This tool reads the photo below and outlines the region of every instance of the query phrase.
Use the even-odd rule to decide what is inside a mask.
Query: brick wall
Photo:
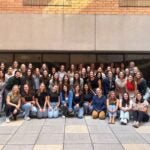
[[[24,6],[23,4],[23,0],[0,0],[0,13],[36,13],[40,14],[44,13],[55,14],[150,14],[150,7],[119,7],[119,0],[47,0],[49,6]]]

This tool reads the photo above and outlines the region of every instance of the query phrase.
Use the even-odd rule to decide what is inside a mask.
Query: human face
[[[19,87],[16,85],[15,85],[12,90],[14,91],[12,92],[16,94],[19,90]]]
[[[122,79],[124,78],[124,73],[122,72],[119,73],[119,78]]]
[[[64,85],[63,88],[64,91],[67,92],[67,86]]]
[[[74,75],[75,79],[79,79],[79,74],[77,73]]]
[[[80,88],[78,84],[75,88],[75,91],[78,92],[79,92]]]
[[[44,91],[45,90],[45,86],[42,82],[40,85],[40,91]]]
[[[88,91],[89,88],[87,84],[84,85],[84,90],[87,91]]]
[[[133,76],[129,75],[128,79],[130,83],[131,82],[133,81]]]
[[[28,76],[32,75],[31,74],[31,70],[28,70],[27,73]]]
[[[93,78],[94,76],[94,74],[92,70],[90,73],[90,77]]]
[[[24,91],[27,92],[29,91],[29,86],[28,85],[24,85]]]
[[[129,98],[127,93],[123,93],[125,94],[123,96],[125,100],[129,100],[127,99]]]
[[[99,87],[98,89],[97,87],[96,92],[98,96],[102,95],[102,91]]]
[[[20,72],[16,72],[15,77],[18,78],[21,76]]]
[[[136,77],[138,79],[142,78],[141,77],[141,73],[139,72],[137,72]]]
[[[141,101],[142,97],[142,96],[139,92],[136,96],[136,98],[138,101],[139,103]]]
[[[115,92],[111,92],[110,95],[112,99],[115,98]]]

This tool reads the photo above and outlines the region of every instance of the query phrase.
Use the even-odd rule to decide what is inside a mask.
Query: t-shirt
[[[49,97],[50,95],[50,102],[56,102],[56,104],[59,100],[59,94],[56,92],[50,92]]]
[[[37,93],[35,96],[35,97],[38,101],[39,105],[42,107],[44,107],[45,102],[46,98],[46,96],[48,96],[47,92],[43,92],[41,93]]]
[[[33,94],[30,94],[22,93],[22,95],[21,96],[26,100],[24,101],[29,102],[33,100]]]
[[[15,96],[14,96],[12,92],[10,92],[9,91],[8,96],[10,96],[10,102],[16,104],[17,105],[21,96],[19,95],[21,94],[19,94]]]

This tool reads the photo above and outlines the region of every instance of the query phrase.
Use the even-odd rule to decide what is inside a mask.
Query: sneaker
[[[29,117],[24,117],[24,120],[28,121],[32,119]]]
[[[127,125],[127,119],[124,119],[123,122],[124,125]]]
[[[6,118],[6,123],[10,123],[10,119],[8,118]]]
[[[120,125],[121,123],[123,126],[124,120],[125,119],[121,119],[120,121]]]
[[[66,118],[63,114],[62,117],[62,118]]]

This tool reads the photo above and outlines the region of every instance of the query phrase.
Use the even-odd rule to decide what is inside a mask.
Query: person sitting
[[[120,112],[120,122],[122,125],[126,125],[128,123],[129,119],[129,113],[132,108],[132,101],[130,101],[129,96],[129,94],[128,93],[124,93],[123,96],[123,97],[120,101],[120,106],[119,104]]]
[[[109,116],[109,124],[115,124],[115,118],[116,118],[119,105],[119,101],[116,97],[116,95],[114,91],[110,91],[109,96],[108,94],[107,104],[107,108]]]
[[[63,85],[62,90],[60,93],[61,108],[62,112],[62,116],[65,117],[70,115],[73,110],[72,107],[73,93],[73,91],[68,89],[70,88],[66,85]]]
[[[93,111],[92,114],[93,119],[94,119],[98,118],[102,120],[105,119],[106,115],[106,98],[103,94],[102,96],[102,89],[98,88],[96,90],[96,94],[98,94],[94,96],[92,100]]]
[[[38,109],[37,112],[37,118],[41,119],[42,118],[46,118],[47,116],[47,107],[46,109],[47,105],[48,97],[48,93],[46,91],[46,87],[44,83],[41,83],[39,89],[35,95],[36,105]]]
[[[141,93],[137,93],[136,98],[136,100],[133,104],[133,109],[132,107],[133,111],[133,118],[134,124],[133,122],[133,127],[137,128],[139,127],[141,122],[148,122],[150,117],[148,113],[148,102],[146,100],[144,101]]]
[[[23,90],[22,95],[21,93],[22,104],[22,108],[24,111],[24,119],[28,121],[29,119],[30,121],[30,117],[28,116],[35,117],[36,117],[37,113],[37,108],[35,106],[35,102],[34,95],[31,91],[28,84],[25,84]]]
[[[18,85],[14,85],[11,92],[8,93],[6,100],[6,122],[8,123],[10,122],[10,118],[13,118],[15,121],[17,118],[18,113],[19,115],[21,103],[21,98]]]

